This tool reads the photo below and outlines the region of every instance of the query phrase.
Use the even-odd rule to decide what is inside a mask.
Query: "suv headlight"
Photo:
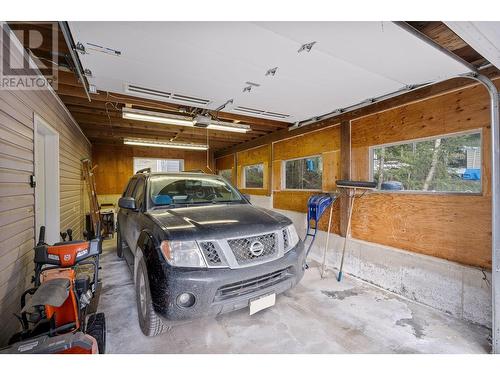
[[[293,248],[298,244],[299,240],[300,240],[295,227],[294,224],[292,224],[286,227],[286,228],[288,232],[288,248],[284,250],[286,251],[290,250]]]
[[[194,241],[162,241],[160,248],[163,255],[168,263],[173,266],[180,267],[189,267],[206,268],[207,266],[202,254],[196,242]]]

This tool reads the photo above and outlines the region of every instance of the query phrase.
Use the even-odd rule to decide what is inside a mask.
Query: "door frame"
[[[39,134],[43,134],[45,139],[45,205],[45,221],[46,225],[45,242],[50,243],[59,242],[60,230],[60,183],[59,150],[59,133],[40,116],[35,113],[34,118],[34,174],[36,179],[36,165],[38,161],[37,138]],[[38,232],[38,223],[41,219],[37,217],[36,206],[37,188],[39,188],[38,182],[35,188],[35,232]],[[39,233],[35,233],[35,241],[37,241]],[[51,222],[51,226],[46,224]]]

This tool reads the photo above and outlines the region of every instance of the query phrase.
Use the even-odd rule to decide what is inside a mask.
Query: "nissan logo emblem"
[[[250,244],[250,248],[249,249],[251,254],[255,256],[256,257],[261,256],[264,251],[264,245],[259,241],[255,241]]]

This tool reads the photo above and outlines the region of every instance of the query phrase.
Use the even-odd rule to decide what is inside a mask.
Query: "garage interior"
[[[347,197],[337,199],[319,221],[318,232],[308,258],[309,267],[298,286],[277,297],[276,305],[253,316],[246,309],[185,324],[155,338],[143,337],[138,324],[133,277],[122,260],[116,256],[116,237],[112,232],[103,245],[100,308],[107,316],[107,353],[500,353],[500,301],[499,173],[498,92],[500,85],[500,23],[496,22],[172,22],[4,22],[1,27],[11,33],[9,59],[38,65],[39,78],[54,78],[40,67],[50,64],[58,68],[51,90],[0,90],[0,347],[18,328],[17,313],[21,293],[31,285],[33,252],[40,223],[46,224],[48,242],[58,242],[60,232],[72,228],[74,238],[82,238],[90,206],[81,161],[89,158],[93,163],[97,197],[102,211],[118,211],[118,202],[131,176],[145,166],[161,171],[200,171],[224,176],[257,206],[278,211],[293,220],[302,241],[307,231],[307,202],[312,195],[337,192],[337,180],[377,181],[377,189],[358,197],[350,215]],[[346,235],[348,239],[343,264],[344,280],[336,281]],[[36,31],[44,42],[33,48],[25,34]],[[209,128],[193,127],[193,120],[203,121],[210,116]],[[38,142],[44,142],[45,155],[37,156]],[[422,174],[421,180],[403,171]],[[443,157],[446,147],[456,149]],[[416,164],[425,158],[426,168]]]

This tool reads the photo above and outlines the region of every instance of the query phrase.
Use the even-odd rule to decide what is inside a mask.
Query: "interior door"
[[[45,226],[45,243],[52,243],[60,241],[60,194],[59,171],[59,133],[40,117],[35,116],[34,147],[34,174],[36,183],[35,188],[35,230],[36,228],[35,240],[38,241],[39,232],[41,225]]]
[[[45,164],[45,135],[38,133],[35,136],[35,176],[36,180],[35,195],[36,241],[38,241],[39,231],[41,226],[46,226],[46,199]]]

